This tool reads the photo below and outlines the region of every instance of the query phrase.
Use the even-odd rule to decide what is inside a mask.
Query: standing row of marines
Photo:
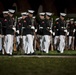
[[[16,38],[16,47],[17,51],[19,50],[21,41],[19,40],[22,39],[22,50],[25,52],[23,53],[28,55],[32,54],[35,54],[37,43],[38,45],[38,40],[39,42],[39,50],[42,52],[49,53],[49,48],[51,43],[51,49],[54,48],[58,52],[63,53],[66,48],[67,47],[69,48],[67,49],[71,49],[74,50],[75,48],[75,44],[74,46],[75,41],[76,37],[75,39],[76,31],[76,22],[73,18],[69,20],[65,20],[65,18],[66,14],[64,13],[60,13],[60,17],[55,19],[55,24],[53,24],[53,19],[51,18],[52,14],[53,13],[47,12],[42,12],[38,14],[38,17],[33,16],[34,11],[32,10],[28,10],[28,12],[25,12],[21,13],[21,18],[20,16],[17,20],[17,16],[15,19],[14,16],[15,10],[10,9],[7,11],[3,11],[3,17],[4,18],[0,19],[0,35],[1,33],[0,38],[0,50],[2,53],[3,54],[12,55],[13,52],[14,38]]]

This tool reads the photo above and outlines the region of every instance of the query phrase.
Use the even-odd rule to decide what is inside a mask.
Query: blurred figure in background
[[[75,28],[74,23],[74,19],[72,19],[74,18],[70,19],[70,24],[68,25],[69,37],[69,50],[74,50],[74,44],[75,36],[74,38]]]

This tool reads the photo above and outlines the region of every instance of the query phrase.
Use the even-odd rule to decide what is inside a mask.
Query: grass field
[[[9,56],[3,57],[1,55],[0,60],[0,75],[76,75],[76,58],[41,58],[35,57],[31,58],[33,57],[27,57],[29,58],[25,57],[21,57],[17,58],[18,57],[7,57]]]
[[[45,55],[76,55],[76,50],[68,50],[64,51],[64,53],[61,53],[63,54],[56,52],[58,51],[49,51],[49,53],[48,54],[44,53],[42,53],[41,54]],[[41,53],[39,51],[37,51],[36,54],[40,54]]]
[[[48,57],[44,58],[46,57],[20,57],[6,56],[0,56],[0,75],[76,75],[76,58],[69,58],[71,57],[67,58],[58,58],[56,57],[54,58],[50,57],[52,58]],[[55,51],[50,51],[48,55],[58,55],[56,56],[61,55],[74,55],[75,56],[76,55],[76,51],[66,51],[62,54],[58,53]],[[39,50],[37,53],[36,51],[36,54],[40,54]],[[42,55],[47,55],[44,53],[42,53]]]

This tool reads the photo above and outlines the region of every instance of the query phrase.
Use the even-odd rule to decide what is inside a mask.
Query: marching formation
[[[45,12],[45,13],[43,12],[39,13],[37,17],[33,16],[34,11],[32,10],[28,10],[28,12],[25,12],[21,13],[21,17],[15,17],[14,19],[14,16],[15,10],[10,9],[7,11],[3,11],[3,18],[0,19],[0,51],[1,51],[3,55],[12,55],[14,50],[15,51],[23,50],[25,55],[35,54],[36,50],[40,49],[39,50],[40,52],[49,53],[50,49],[53,50],[55,50],[60,53],[64,53],[64,50],[75,50],[75,45],[76,41],[75,43],[76,37],[76,22],[73,18],[66,20],[65,19],[66,14],[64,13],[60,13],[60,17],[55,19],[55,23],[53,23],[53,18],[50,17],[53,15],[53,14],[49,12]],[[51,49],[50,47],[51,45]]]

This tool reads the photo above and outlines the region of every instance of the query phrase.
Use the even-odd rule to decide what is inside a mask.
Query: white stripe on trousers
[[[72,41],[72,36],[69,36],[69,47],[71,45]]]
[[[23,36],[23,47],[24,53],[27,53],[27,41],[26,36]]]
[[[28,34],[29,35],[23,36],[23,49],[26,54],[34,53],[33,45],[33,41],[34,37],[32,35]]]
[[[54,45],[56,45],[58,41],[59,37],[60,36],[55,36],[54,39]]]
[[[28,46],[27,54],[34,53],[33,44],[33,35],[29,34],[27,36],[26,34],[27,40],[27,48]]]
[[[0,38],[0,52],[2,49],[2,38]]]
[[[44,41],[44,48],[45,48],[44,50],[47,54],[49,52],[49,48],[50,42],[50,36],[49,35],[45,35],[43,36],[45,40]]]
[[[40,48],[42,52],[44,49],[44,36],[41,36],[40,39]]]
[[[13,49],[13,35],[8,34],[7,36],[6,34],[6,53],[12,55]]]
[[[65,48],[65,36],[64,35],[60,35],[60,39],[59,50],[62,54],[63,53]]]

